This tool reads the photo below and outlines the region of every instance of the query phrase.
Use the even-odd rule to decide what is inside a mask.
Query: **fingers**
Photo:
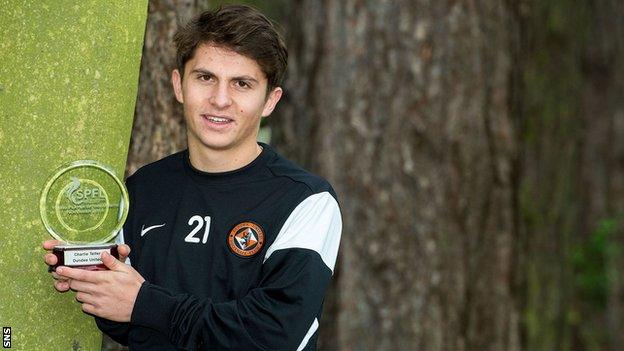
[[[96,309],[95,301],[94,297],[92,295],[85,293],[78,292],[75,297],[76,301],[80,303],[81,303],[81,307],[82,311],[88,314],[92,315],[96,315],[97,307]]]
[[[43,242],[43,248],[47,250],[51,250],[56,246],[63,244],[64,243],[58,240],[48,240]]]
[[[107,252],[102,252],[101,257],[101,259],[104,264],[109,270],[114,271],[120,270],[121,266],[119,260],[118,260]]]
[[[49,271],[53,271],[51,267],[56,265],[58,263],[58,259],[57,258],[54,254],[50,253],[46,253],[44,257],[44,262],[49,266]],[[55,246],[62,244],[62,242],[58,240],[46,240],[48,241],[44,241],[42,245],[44,249],[48,250],[52,250]],[[57,279],[56,276],[55,279]]]
[[[44,257],[44,260],[47,265],[52,266],[56,265],[58,261],[58,259],[55,255],[51,253],[47,253]]]
[[[96,308],[94,305],[87,303],[82,303],[82,307],[81,307],[84,312],[95,316]]]
[[[70,290],[70,284],[68,278],[61,276],[55,272],[51,272],[54,280],[53,286],[57,291],[62,293]],[[48,253],[44,256],[44,260],[47,265],[51,267],[56,265],[58,262],[58,258],[54,254]],[[55,246],[61,243],[60,241],[56,240],[48,240],[43,243],[43,247],[48,250],[51,250]]]
[[[129,246],[125,244],[120,244],[119,246],[118,244],[118,249],[119,259],[121,262],[125,262],[126,259],[129,255],[131,250]]]
[[[90,294],[97,290],[95,284],[88,282],[75,280],[71,280],[64,276],[60,276],[53,272],[54,282],[54,286],[57,291],[62,292],[66,292],[70,290],[73,290],[83,294]],[[80,300],[81,302],[84,300]]]
[[[96,271],[89,271],[77,268],[72,268],[65,266],[61,266],[56,269],[56,272],[58,275],[67,279],[74,279],[94,283],[100,280]]]
[[[61,276],[55,272],[51,272],[52,275],[54,280],[63,281],[69,281],[69,279],[63,276]]]
[[[54,286],[57,291],[62,292],[66,292],[70,290],[70,283],[67,281],[56,280],[55,282],[54,280]]]
[[[68,282],[71,289],[80,293],[85,293],[92,294],[93,292],[97,292],[97,286],[93,283],[75,280],[72,280]]]
[[[76,301],[80,302],[81,303],[85,303],[94,305],[95,299],[93,295],[89,293],[83,292],[77,292],[75,296]]]

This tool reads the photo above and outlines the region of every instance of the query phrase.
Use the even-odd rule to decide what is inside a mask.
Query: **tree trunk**
[[[184,23],[208,6],[208,1],[192,0],[151,0],[149,4],[148,17],[140,76],[138,98],[136,108],[130,152],[127,167],[127,173],[131,174],[141,166],[159,159],[186,147],[186,135],[182,107],[175,99],[171,83],[171,72],[176,66],[175,46],[173,42],[173,37],[179,25]]]
[[[528,350],[585,350],[608,349],[610,339],[613,351],[622,343],[622,282],[618,275],[608,271],[623,267],[613,249],[624,242],[615,235],[622,216],[622,138],[624,131],[621,121],[623,115],[622,70],[618,65],[624,58],[622,51],[622,3],[614,0],[572,2],[562,0],[549,2],[531,1],[518,4],[517,11],[521,20],[521,33],[514,63],[515,73],[514,115],[517,119],[520,154],[518,161],[518,191],[520,239],[523,279],[521,286],[525,318],[524,331],[524,344]]]
[[[510,41],[516,29],[504,1],[486,0],[468,2],[428,1],[363,2],[352,0],[301,1],[294,3],[287,29],[291,56],[286,98],[271,124],[278,148],[310,169],[328,178],[338,191],[343,212],[344,231],[332,302],[321,325],[322,349],[371,350],[519,350],[519,314],[512,297],[514,219],[511,170],[515,144],[509,111]]]
[[[52,286],[53,279],[44,266],[42,241],[52,239],[44,226],[39,211],[39,199],[48,180],[63,164],[82,159],[93,159],[108,165],[119,174],[123,172],[130,137],[146,13],[147,1],[118,2],[98,1],[62,1],[52,0],[28,2],[2,0],[0,4],[0,156],[0,280],[0,325],[3,330],[3,349],[32,350],[95,350],[101,343],[101,335],[92,317],[82,312],[74,293],[59,294]],[[5,328],[11,328],[11,334],[5,336]],[[48,207],[48,216],[54,217],[52,209]],[[72,237],[64,233],[56,233],[63,237]]]
[[[582,233],[583,216],[580,208],[579,143],[582,131],[580,103],[581,99],[582,77],[579,71],[582,50],[587,39],[585,31],[587,23],[585,3],[573,4],[565,1],[553,2],[530,1],[518,6],[522,20],[518,58],[515,66],[519,82],[517,96],[518,138],[521,146],[518,162],[518,193],[520,241],[524,246],[523,285],[525,316],[525,346],[530,350],[567,350],[571,348],[573,328],[567,315],[572,309],[575,288],[573,266],[570,256]]]
[[[624,2],[616,0],[601,0],[592,3],[590,15],[589,43],[584,52],[582,70],[587,81],[584,87],[582,100],[584,131],[582,159],[583,163],[583,199],[586,222],[585,230],[589,233],[591,242],[600,243],[598,254],[591,258],[600,264],[601,290],[597,300],[584,301],[581,312],[591,318],[584,318],[583,333],[595,336],[596,340],[589,340],[587,350],[594,344],[599,343],[603,349],[620,350],[624,344],[624,281],[622,273],[624,269],[624,188],[624,97],[624,70],[622,66],[624,59],[624,22]]]

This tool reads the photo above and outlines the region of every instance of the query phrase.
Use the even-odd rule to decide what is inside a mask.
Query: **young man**
[[[256,141],[261,119],[271,113],[282,95],[280,84],[286,68],[287,53],[282,40],[268,19],[250,7],[231,6],[201,14],[176,34],[178,68],[172,72],[173,88],[178,101],[183,104],[188,138],[188,149],[144,167],[126,180],[132,203],[122,236],[126,244],[120,247],[121,262],[104,253],[102,259],[110,270],[95,272],[63,267],[57,269],[55,287],[60,291],[74,290],[83,310],[96,316],[98,326],[115,340],[136,350],[212,349],[250,350],[311,350],[315,348],[324,295],[334,269],[341,231],[340,212],[333,189],[326,181],[303,170],[285,159],[269,146]],[[130,248],[131,266],[122,263]],[[55,256],[47,254],[47,264],[56,264]],[[56,242],[47,241],[43,246],[49,250]]]

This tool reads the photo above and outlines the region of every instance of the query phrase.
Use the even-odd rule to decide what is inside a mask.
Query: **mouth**
[[[218,116],[205,114],[201,114],[202,119],[203,119],[211,123],[213,123],[219,125],[225,125],[233,122],[233,120],[227,117],[223,116]]]

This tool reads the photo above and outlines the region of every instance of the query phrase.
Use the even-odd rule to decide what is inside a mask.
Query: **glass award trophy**
[[[117,244],[109,243],[119,232],[127,216],[129,203],[128,193],[124,184],[108,166],[92,160],[78,160],[65,165],[56,170],[45,186],[40,199],[40,215],[46,229],[54,238],[64,243],[53,248],[52,252],[58,259],[57,265],[49,268],[52,272],[60,265],[91,270],[107,270],[100,258],[101,252],[106,251],[118,258]]]

